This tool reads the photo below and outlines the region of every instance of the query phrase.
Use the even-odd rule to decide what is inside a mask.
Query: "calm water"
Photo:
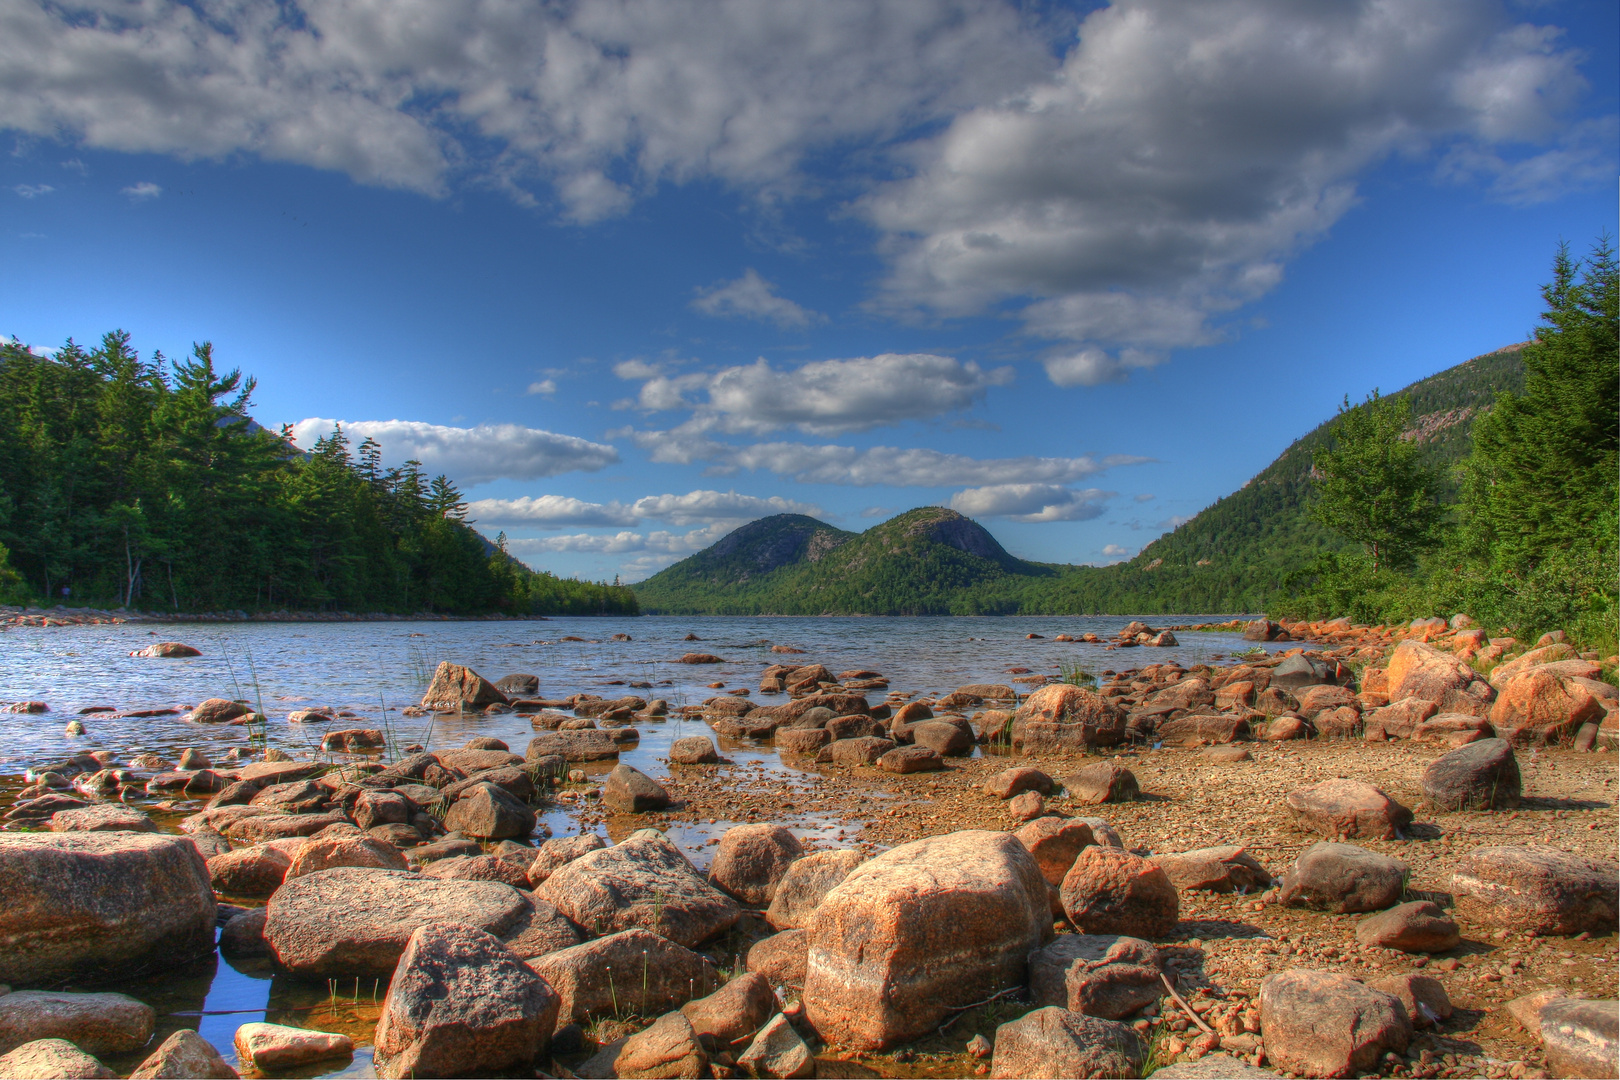
[[[943,693],[970,682],[1006,682],[1013,666],[1056,675],[1060,664],[1078,664],[1093,674],[1174,659],[1186,666],[1253,647],[1234,633],[1182,633],[1179,648],[1106,651],[1102,646],[1051,641],[1056,634],[1113,636],[1130,618],[642,618],[490,623],[199,624],[16,628],[0,633],[0,701],[44,700],[52,711],[39,715],[0,715],[0,807],[10,802],[24,770],[88,750],[113,750],[125,759],[149,749],[172,759],[188,745],[215,756],[244,743],[244,728],[188,724],[178,716],[119,720],[86,714],[84,737],[65,737],[64,725],[86,706],[113,706],[121,710],[188,706],[210,696],[254,700],[269,718],[269,741],[299,757],[315,754],[325,727],[287,724],[288,712],[320,704],[358,714],[332,727],[391,726],[399,745],[420,742],[430,749],[451,748],[481,734],[503,739],[519,753],[534,731],[525,716],[401,718],[398,710],[419,700],[433,667],[443,660],[464,664],[492,680],[513,672],[538,675],[542,697],[564,697],[577,692],[666,698],[674,708],[713,696],[709,683],[757,689],[760,671],[771,663],[823,663],[831,672],[867,668],[884,674],[896,692]],[[191,1025],[233,1061],[232,1035],[239,1024],[263,1019],[345,1032],[367,1047],[376,1017],[370,986],[317,987],[218,957],[193,971],[119,988],[150,1002],[163,1015],[159,1035]],[[637,725],[642,741],[620,759],[657,777],[673,738],[710,731],[700,722],[675,718]],[[721,746],[733,769],[786,771],[808,789],[817,775],[785,766],[768,745],[726,742]],[[702,868],[711,854],[705,842],[732,823],[672,828],[671,835]],[[127,654],[158,640],[184,640],[205,655],[185,660],[135,659]],[[542,815],[542,824],[558,835],[581,828],[564,808]],[[693,650],[721,655],[722,665],[688,666],[674,661]],[[340,1071],[320,1075],[371,1075],[368,1049]],[[1177,616],[1145,621],[1158,625],[1205,621],[1210,617]],[[836,823],[809,823],[802,833],[831,835]],[[805,650],[802,656],[772,654],[776,643]],[[610,641],[614,633],[629,634],[630,642]]]

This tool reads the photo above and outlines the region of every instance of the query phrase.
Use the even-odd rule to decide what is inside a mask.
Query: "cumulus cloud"
[[[561,553],[607,554],[612,555],[643,553],[668,557],[671,561],[706,548],[734,529],[735,523],[722,522],[683,533],[660,530],[644,533],[625,530],[610,534],[577,533],[549,537],[508,539],[508,550],[519,557]]]
[[[1120,545],[1112,544],[1107,544],[1102,550],[1102,555],[1110,557],[1120,557],[1128,554],[1128,549]]]
[[[880,307],[958,315],[1017,304],[1030,333],[1088,346],[1046,362],[1051,379],[1066,386],[1115,381],[1151,361],[1127,351],[1206,344],[1221,334],[1218,317],[1274,288],[1288,259],[1321,236],[1356,200],[1356,175],[1391,154],[1453,148],[1452,175],[1495,176],[1504,196],[1612,175],[1612,134],[1558,139],[1561,114],[1584,90],[1576,53],[1550,29],[1510,24],[1494,2],[1293,4],[1279,0],[1121,0],[1088,14],[1057,72],[1034,79],[1025,91],[962,113],[926,146],[914,147],[915,173],[869,192],[859,208],[881,231],[891,268]]]
[[[933,354],[887,354],[868,357],[814,361],[792,370],[778,370],[763,358],[750,365],[728,367],[715,372],[672,375],[638,360],[620,364],[614,370],[623,379],[644,380],[635,406],[648,411],[693,410],[686,433],[701,437],[704,432],[763,433],[791,427],[807,433],[823,435],[865,430],[908,420],[923,420],[966,409],[984,397],[990,387],[1008,385],[1013,379],[1012,367],[983,370],[976,363]]]
[[[460,485],[472,486],[497,479],[536,480],[574,471],[596,471],[620,460],[616,448],[579,438],[512,424],[484,425],[468,428],[398,420],[376,421],[341,421],[310,417],[292,425],[296,442],[307,448],[339,424],[354,444],[369,437],[381,444],[384,461],[393,466],[411,458],[420,461],[428,473],[445,473]]]
[[[964,490],[952,497],[948,506],[969,517],[1002,517],[1016,522],[1031,523],[1090,520],[1105,513],[1107,499],[1117,494],[1096,489],[1077,490],[1054,484],[1016,483],[995,485]]]
[[[663,520],[681,526],[698,523],[735,523],[773,514],[792,513],[819,516],[823,513],[819,506],[775,496],[765,498],[743,495],[733,491],[696,490],[687,493],[646,496],[628,504],[620,502],[596,503],[555,495],[509,499],[482,499],[469,503],[469,515],[484,524],[523,525],[544,528],[591,526],[635,526],[648,519]]]
[[[162,194],[163,188],[156,183],[143,181],[121,189],[120,193],[134,201],[144,201],[157,198]]]
[[[824,316],[775,293],[773,285],[759,276],[753,268],[748,268],[742,277],[699,291],[691,306],[694,310],[716,317],[738,317],[771,322],[784,329],[805,329],[813,323],[826,321]]]

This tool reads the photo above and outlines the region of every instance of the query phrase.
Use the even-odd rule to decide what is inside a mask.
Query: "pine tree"
[[[1310,510],[1314,519],[1365,547],[1375,570],[1409,565],[1418,553],[1434,545],[1441,515],[1436,496],[1437,474],[1422,464],[1416,444],[1401,437],[1411,416],[1411,403],[1406,397],[1382,398],[1376,389],[1361,405],[1352,407],[1346,395],[1332,431],[1333,445],[1314,454],[1315,497]]]

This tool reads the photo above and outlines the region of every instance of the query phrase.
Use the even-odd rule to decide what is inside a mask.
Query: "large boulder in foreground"
[[[151,1039],[156,1019],[154,1010],[143,1002],[120,993],[72,993],[52,991],[19,991],[0,996],[0,1053],[8,1053],[24,1043],[45,1038],[66,1039],[88,1053],[99,1055],[130,1052],[143,1046]]]
[[[514,928],[531,909],[523,893],[506,884],[487,881],[439,880],[401,871],[340,868],[316,872],[287,882],[273,895],[266,910],[265,939],[281,964],[298,975],[323,977],[389,977],[415,930],[428,924],[460,923],[498,936]]]
[[[1521,797],[1521,775],[1511,744],[1501,738],[1485,738],[1467,744],[1444,755],[1430,764],[1421,776],[1421,786],[1427,800],[1436,808],[1449,811],[1465,810],[1512,809],[1518,807]]]
[[[997,1028],[990,1074],[994,1077],[1012,1080],[1047,1080],[1054,1077],[1134,1077],[1139,1075],[1146,1054],[1137,1033],[1123,1023],[1087,1016],[1056,1007],[1039,1008]]]
[[[1028,953],[1051,937],[1047,884],[1034,860],[1017,840],[1007,833],[967,830],[906,843],[860,865],[826,896],[811,919],[804,1004],[807,1020],[829,1042],[870,1049],[887,1047],[933,1030],[955,1006],[978,1001],[1024,981]]]
[[[1401,1002],[1394,996],[1367,986],[1350,976],[1334,972],[1297,969],[1269,976],[1260,985],[1261,1022],[1267,1056],[1279,1067],[1302,1076],[1333,1078],[1349,1077],[1372,1069],[1386,1052],[1402,1053],[1410,1042],[1413,1028]]]
[[[15,1080],[110,1080],[118,1075],[68,1041],[63,1039],[47,1038],[32,1041],[0,1056],[0,1075]]]
[[[1514,931],[1569,935],[1589,931],[1595,933],[1614,932],[1620,910],[1616,866],[1546,847],[1496,846],[1479,848],[1465,855],[1456,866],[1450,884],[1456,914],[1476,924]]]
[[[707,883],[675,845],[656,830],[641,830],[614,846],[589,852],[552,871],[536,893],[590,933],[604,935],[640,926],[685,946],[694,946],[731,928],[742,914],[736,902]]]
[[[509,704],[509,697],[469,668],[445,661],[439,664],[420,704],[424,708],[444,709],[481,708],[493,704]]]
[[[1285,801],[1297,824],[1307,831],[1319,833],[1333,839],[1397,839],[1413,819],[1412,812],[1372,785],[1361,781],[1337,778],[1289,793]]]
[[[378,1074],[385,1077],[454,1077],[486,1075],[531,1063],[545,1054],[558,1017],[560,998],[545,981],[495,937],[460,924],[434,924],[420,927],[411,936],[389,987],[375,1035]]]
[[[1620,1074],[1620,1002],[1577,999],[1566,999],[1550,1002],[1540,1011],[1539,1030],[1549,1066],[1559,1077],[1610,1078]]]
[[[87,975],[102,979],[170,967],[213,952],[216,905],[207,867],[196,845],[188,837],[126,832],[0,833],[0,979],[0,983],[23,986],[61,983]]]

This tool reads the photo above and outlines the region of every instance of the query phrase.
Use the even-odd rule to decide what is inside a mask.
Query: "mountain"
[[[1308,503],[1313,454],[1328,440],[1331,418],[1298,440],[1240,490],[1224,497],[1126,562],[1103,567],[1037,563],[1014,558],[982,526],[944,507],[919,507],[857,535],[801,515],[776,515],[743,526],[709,548],[633,586],[643,611],[654,614],[1143,614],[1264,611],[1288,575],[1322,552],[1344,549],[1347,543],[1309,518]],[[1401,390],[1413,401],[1413,427],[1406,433],[1423,447],[1426,460],[1445,469],[1448,489],[1456,485],[1448,470],[1469,454],[1472,422],[1503,391],[1523,388],[1524,371],[1517,344],[1449,368]]]

